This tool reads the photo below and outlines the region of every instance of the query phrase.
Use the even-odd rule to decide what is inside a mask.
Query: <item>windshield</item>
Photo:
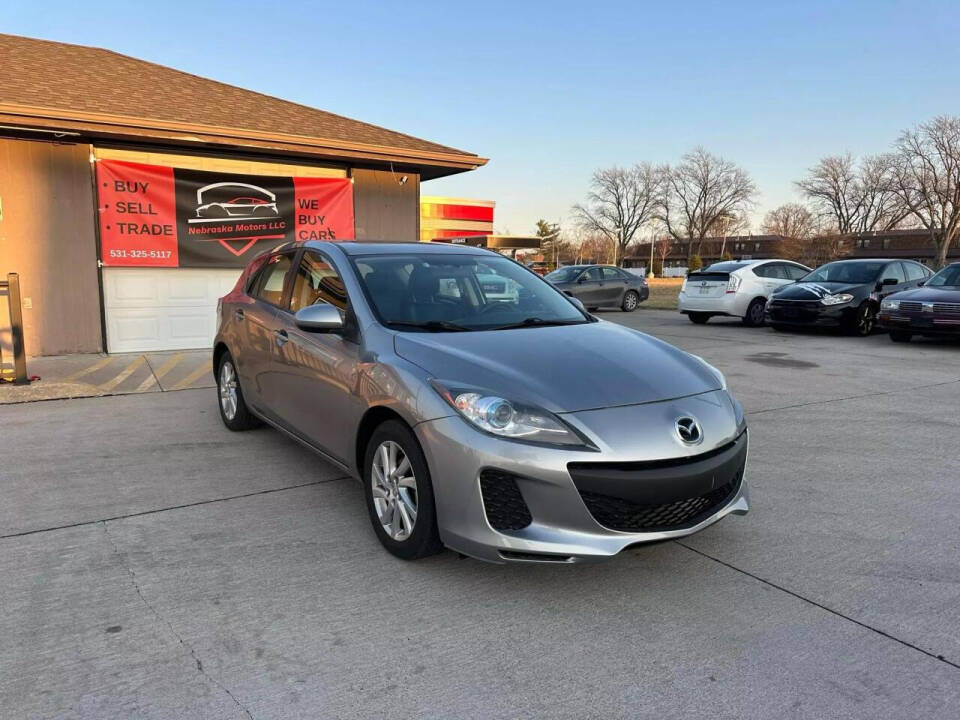
[[[486,330],[517,326],[584,323],[591,321],[563,295],[541,278],[506,258],[494,256],[460,256],[451,254],[368,255],[354,260],[364,289],[382,322],[397,329],[416,329],[429,331]]]
[[[841,261],[826,264],[801,278],[801,282],[829,282],[853,284],[863,284],[875,281],[886,264],[885,262],[845,262]]]
[[[926,284],[929,286],[960,286],[960,264],[953,264],[942,269],[928,280]]]
[[[545,276],[548,281],[555,282],[572,282],[583,271],[584,267],[582,266],[568,266],[566,267],[559,268]]]
[[[715,263],[706,268],[706,272],[732,272],[746,266],[749,263],[743,262],[728,262]]]

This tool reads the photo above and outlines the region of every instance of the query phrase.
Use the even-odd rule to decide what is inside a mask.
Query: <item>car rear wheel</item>
[[[640,301],[639,296],[635,291],[629,290],[624,295],[621,307],[624,312],[632,312],[638,308]]]
[[[863,303],[857,310],[847,329],[852,334],[861,337],[867,337],[873,332],[876,320],[876,314],[873,305],[869,301]]]
[[[913,334],[910,332],[893,330],[889,333],[892,341],[896,342],[905,343],[910,342],[912,338]]]
[[[365,451],[363,474],[363,482],[368,510],[375,533],[383,546],[392,554],[405,560],[414,560],[440,552],[443,547],[439,538],[431,479],[421,448],[413,433],[401,421],[389,420],[380,425],[373,433]]]
[[[742,320],[743,324],[750,327],[754,327],[763,325],[764,321],[765,303],[765,299],[761,298],[756,298],[750,303]]]
[[[695,312],[689,312],[688,315],[689,320],[695,324],[706,324],[711,316],[709,313]]]
[[[232,431],[242,431],[251,429],[259,425],[259,420],[251,413],[246,405],[233,358],[229,352],[224,352],[220,359],[217,374],[217,384],[220,412],[223,423]]]

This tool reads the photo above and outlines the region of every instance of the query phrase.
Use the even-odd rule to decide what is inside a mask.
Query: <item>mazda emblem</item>
[[[675,425],[677,433],[682,442],[689,445],[694,445],[700,443],[704,437],[700,426],[698,422],[695,418],[688,416],[684,416],[677,419]]]

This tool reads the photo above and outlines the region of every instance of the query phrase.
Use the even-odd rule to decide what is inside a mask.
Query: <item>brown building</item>
[[[420,182],[474,169],[487,161],[471,153],[104,50],[0,34],[0,275],[20,273],[27,352],[33,355],[104,351],[118,352],[206,347],[214,334],[215,302],[234,282],[241,269],[258,251],[289,239],[420,239]]]

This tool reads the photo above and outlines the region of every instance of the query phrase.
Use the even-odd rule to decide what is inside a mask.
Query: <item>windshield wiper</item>
[[[472,331],[472,329],[455,323],[443,320],[435,320],[423,322],[418,322],[394,320],[387,320],[386,324],[394,326],[398,326],[422,329],[435,332],[440,331],[460,332],[467,331]]]
[[[492,330],[502,330],[529,327],[560,326],[567,325],[584,324],[586,320],[547,320],[537,317],[529,317],[519,322],[490,328]]]

